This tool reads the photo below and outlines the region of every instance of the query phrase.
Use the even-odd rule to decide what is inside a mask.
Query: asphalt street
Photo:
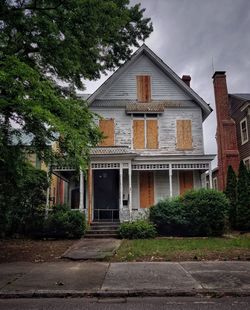
[[[161,310],[165,309],[170,310],[212,310],[216,309],[224,310],[228,310],[232,309],[237,310],[245,310],[250,309],[250,297],[235,298],[227,297],[217,299],[213,298],[207,298],[203,297],[199,298],[184,297],[174,298],[175,297],[167,298],[140,298],[101,299],[74,298],[70,299],[12,299],[0,300],[0,309],[5,310],[9,309],[14,310],[66,310],[78,310],[82,309],[87,310],[114,310],[118,309],[121,310],[125,309],[136,310],[152,310],[154,309]]]

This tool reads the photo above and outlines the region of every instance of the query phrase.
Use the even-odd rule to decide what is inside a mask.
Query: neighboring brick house
[[[215,156],[204,154],[203,132],[202,123],[212,111],[208,104],[190,87],[190,77],[184,75],[182,79],[174,72],[155,54],[146,45],[142,45],[133,55],[130,60],[123,65],[90,96],[88,100],[90,110],[100,115],[101,119],[97,121],[106,138],[102,142],[99,147],[92,149],[90,166],[87,176],[80,174],[80,184],[69,180],[69,194],[68,203],[72,204],[72,190],[79,190],[79,204],[71,207],[78,207],[86,213],[89,222],[107,220],[118,220],[122,221],[134,219],[145,215],[149,206],[164,198],[178,195],[183,193],[190,188],[200,188],[202,184],[202,174],[210,168],[210,188],[212,184],[211,163]],[[57,168],[53,171],[65,179],[73,172],[70,168]]]
[[[238,171],[239,163],[241,159],[243,160],[248,167],[250,167],[250,120],[249,122],[250,114],[250,94],[228,94],[225,71],[218,71],[213,74],[217,122],[217,132],[216,136],[218,148],[218,190],[224,190],[226,185],[227,169],[229,165],[232,165],[234,171]]]

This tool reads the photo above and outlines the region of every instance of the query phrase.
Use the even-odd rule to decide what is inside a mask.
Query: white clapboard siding
[[[186,154],[204,154],[203,138],[202,119],[201,109],[197,108],[198,109],[172,109],[170,108],[165,110],[163,114],[159,118],[159,145],[160,149],[170,154],[180,153],[181,154],[185,153]],[[191,120],[192,122],[192,150],[186,151],[176,150],[176,120],[182,120],[180,119]]]
[[[166,171],[155,171],[155,203],[159,202],[159,201],[169,197],[170,190],[169,189],[169,173],[166,169]]]
[[[156,65],[145,55],[141,55],[136,62],[131,64],[124,73],[120,75],[118,79],[114,82],[106,89],[101,93],[99,95],[97,99],[137,99],[137,90],[136,75],[151,75],[151,94],[152,100],[188,100],[192,98],[188,95],[174,82]]]
[[[150,154],[200,154],[198,155],[204,154],[203,138],[202,123],[202,116],[200,108],[188,108],[184,109],[178,108],[167,108],[161,116],[159,116],[158,123],[159,131],[158,129],[159,137],[159,150],[139,150],[139,153]],[[131,117],[125,113],[125,109],[105,108],[92,108],[91,110],[97,113],[101,116],[105,118],[113,118],[115,121],[115,145],[131,146],[132,144],[131,138],[132,140],[131,130],[132,126],[131,121]],[[192,150],[185,151],[176,149],[176,119],[190,119],[192,122],[192,140],[193,138]]]
[[[194,187],[196,189],[203,187],[202,186],[201,179],[201,175],[199,171],[195,170],[193,171]]]
[[[106,119],[110,119],[110,118],[114,119],[115,123],[115,145],[124,146],[131,146],[131,117],[125,113],[125,109],[111,109],[113,108],[106,109],[108,108],[96,109],[92,108],[91,110],[96,113],[102,117]]]

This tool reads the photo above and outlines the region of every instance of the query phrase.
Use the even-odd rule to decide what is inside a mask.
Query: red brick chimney
[[[182,78],[183,81],[190,87],[191,76],[189,75],[183,75]]]
[[[231,118],[229,108],[228,95],[226,79],[225,71],[216,71],[213,76],[214,91],[215,97],[216,110],[217,122],[217,134],[216,134],[218,150],[218,184],[219,190],[224,190],[226,185],[227,168],[230,164],[232,166],[235,172],[238,170],[240,160],[239,155],[237,144],[236,131],[236,126],[234,120]]]

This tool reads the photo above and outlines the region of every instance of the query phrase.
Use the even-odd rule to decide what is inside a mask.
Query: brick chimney
[[[216,71],[213,76],[214,91],[215,99],[217,122],[217,131],[216,135],[218,151],[218,186],[219,190],[224,190],[226,186],[227,169],[230,164],[233,168],[236,173],[240,163],[236,134],[236,126],[234,121],[231,117],[229,108],[228,95],[225,71]]]
[[[191,76],[189,75],[183,75],[182,78],[183,81],[190,87]]]

